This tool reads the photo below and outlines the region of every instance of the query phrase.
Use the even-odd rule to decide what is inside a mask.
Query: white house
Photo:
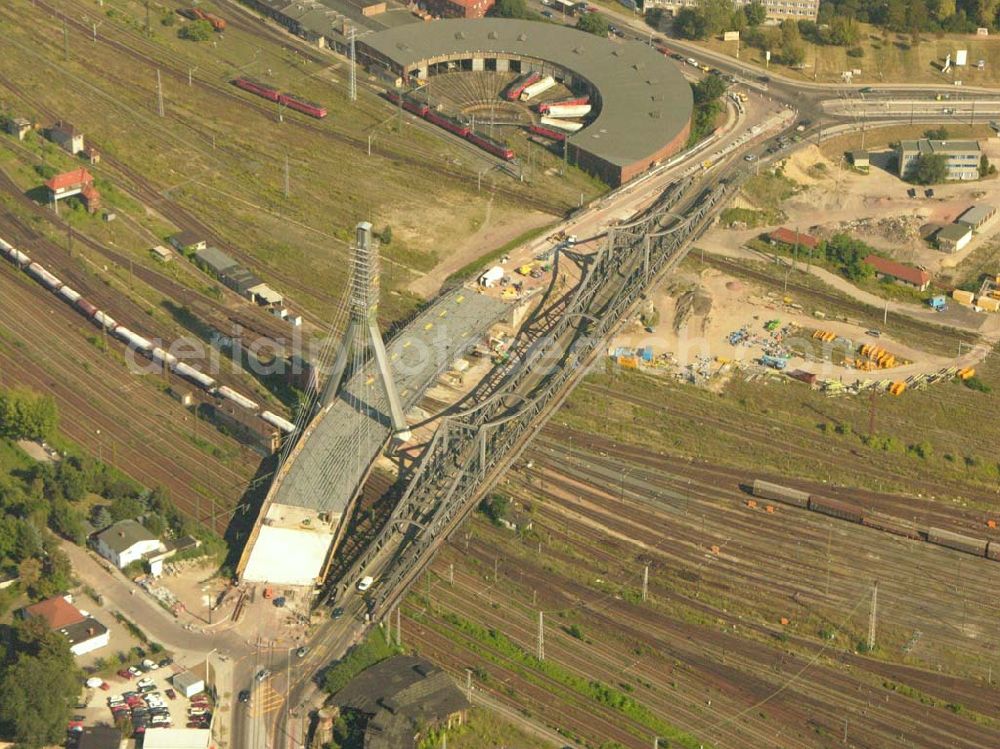
[[[71,602],[71,596],[57,596],[26,607],[23,611],[23,618],[42,618],[51,630],[60,632],[69,639],[71,652],[77,656],[85,654],[109,644],[109,632],[107,628],[87,613],[79,610]]]
[[[147,555],[165,551],[165,546],[136,520],[122,520],[95,535],[95,547],[98,553],[121,570],[133,562],[143,559]]]

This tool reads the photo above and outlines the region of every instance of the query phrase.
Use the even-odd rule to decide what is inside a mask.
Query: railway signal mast
[[[352,256],[353,274],[351,286],[350,319],[335,361],[333,370],[322,395],[321,407],[328,408],[339,392],[352,348],[358,355],[367,342],[373,352],[381,382],[387,397],[394,434],[399,441],[404,442],[411,437],[396,386],[393,379],[385,346],[378,325],[377,317],[379,293],[379,261],[378,249],[373,240],[373,228],[371,222],[360,222],[356,228],[356,240]]]

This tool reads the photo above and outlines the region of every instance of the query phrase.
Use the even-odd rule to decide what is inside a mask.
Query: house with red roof
[[[782,244],[795,247],[793,246],[797,245],[805,248],[814,249],[818,246],[819,240],[815,237],[806,233],[793,231],[785,227],[781,227],[769,233],[769,239],[772,244]]]
[[[914,267],[872,254],[871,253],[863,262],[873,267],[878,278],[891,280],[902,285],[910,286],[924,292],[930,284],[931,278],[929,273]]]
[[[99,191],[93,185],[94,179],[87,169],[81,168],[56,175],[47,181],[45,185],[49,192],[49,198],[53,205],[60,200],[74,196],[79,195],[89,213],[94,213],[100,208],[101,198]]]
[[[43,620],[51,631],[58,631],[69,639],[71,653],[79,656],[109,644],[109,632],[106,626],[102,624],[85,612],[78,609],[73,605],[71,595],[54,597],[26,607],[21,612],[24,619],[31,619],[35,618]]]

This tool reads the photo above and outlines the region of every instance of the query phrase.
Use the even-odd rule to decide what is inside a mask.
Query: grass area
[[[792,78],[825,82],[842,82],[842,72],[860,69],[862,73],[854,78],[855,83],[869,83],[874,86],[892,82],[951,84],[958,79],[966,86],[991,86],[1000,84],[1000,42],[993,36],[983,37],[953,34],[920,34],[920,44],[913,46],[911,35],[886,32],[867,24],[859,24],[862,36],[856,47],[864,51],[861,57],[847,56],[848,47],[817,45],[803,41],[805,50],[804,67],[800,69],[779,65],[772,59],[770,69]],[[939,71],[948,53],[954,54],[956,49],[967,49],[970,67],[954,68],[945,75]],[[739,60],[744,63],[755,63],[765,68],[764,51],[741,44],[739,48]],[[713,39],[701,44],[715,51],[736,58],[737,43]],[[984,70],[977,70],[975,64],[980,59],[986,60]]]
[[[553,224],[532,228],[492,251],[469,263],[453,273],[446,279],[445,284],[450,285],[458,284],[475,276],[481,271],[485,270],[511,251],[523,244],[527,243],[551,231]]]
[[[106,0],[97,43],[71,28],[69,61],[63,61],[62,26],[25,0],[15,0],[0,10],[0,23],[14,53],[0,63],[0,77],[15,80],[27,95],[17,101],[17,113],[45,120],[41,108],[72,114],[73,120],[106,155],[132,166],[176,202],[209,223],[218,234],[253,256],[255,270],[269,282],[315,313],[325,315],[336,308],[346,272],[342,259],[355,222],[370,219],[378,229],[392,227],[393,242],[384,248],[384,287],[390,292],[436,264],[438,250],[463,235],[467,215],[479,214],[488,189],[498,185],[526,198],[542,196],[565,211],[605,188],[572,167],[563,178],[550,168],[558,159],[541,155],[532,180],[520,183],[495,171],[483,177],[483,195],[477,194],[478,159],[407,118],[398,121],[393,109],[362,84],[358,102],[350,103],[346,95],[346,64],[333,56],[321,64],[307,61],[290,46],[253,36],[234,27],[202,44],[177,39],[176,28],[153,22],[149,38],[136,31],[144,24],[145,6],[137,0]],[[186,84],[189,70],[194,79],[237,92],[227,82],[237,74],[251,75],[325,104],[331,114],[308,130],[294,124],[309,119],[291,112],[279,123],[275,113],[246,108],[219,93]],[[395,319],[413,310],[413,296],[386,294],[386,316]],[[123,42],[154,58],[141,64],[102,43],[105,38]],[[125,183],[108,159],[93,171],[111,183]],[[161,69],[166,118],[156,117],[156,68]],[[123,204],[121,211],[139,223],[143,212]],[[161,240],[173,227],[163,224],[149,227]],[[399,157],[415,154],[426,166],[408,164]],[[286,157],[289,165],[290,195],[284,189]],[[445,164],[459,176],[444,174],[437,164]],[[0,98],[12,98],[0,79]],[[372,156],[367,155],[368,134],[373,134]]]
[[[7,439],[0,439],[0,476],[7,476],[18,470],[29,468],[34,462],[14,441]]]
[[[417,749],[438,749],[444,745],[443,738],[447,734],[447,746],[453,749],[481,749],[485,747],[516,747],[520,749],[556,749],[555,745],[520,729],[489,710],[474,707],[469,710],[466,722],[461,726],[447,730],[431,730],[420,741]]]
[[[982,243],[977,247],[955,268],[943,269],[939,271],[938,278],[939,282],[978,291],[984,276],[994,276],[1000,273],[1000,243],[990,241]]]
[[[799,190],[799,185],[793,180],[776,171],[767,171],[762,174],[758,174],[749,178],[741,189],[742,196],[761,210],[776,214],[780,213],[781,203],[794,195]]]
[[[325,672],[323,684],[325,689],[334,695],[350,682],[357,675],[367,668],[401,652],[400,648],[388,640],[384,628],[374,628],[362,642],[354,646],[338,661]]]
[[[861,149],[863,143],[866,150],[878,150],[887,148],[890,144],[906,139],[923,138],[930,125],[917,125],[870,126],[862,133],[859,129],[824,140],[819,147],[822,154],[836,164],[843,158],[845,168],[850,164],[847,154],[851,151]],[[984,139],[992,137],[994,133],[988,125],[948,124],[946,128],[950,139]]]
[[[776,215],[768,212],[744,208],[727,208],[720,213],[720,222],[723,226],[730,227],[740,224],[748,228],[754,228],[760,226],[772,225],[780,220]]]
[[[882,396],[877,399],[875,424],[878,440],[867,439],[870,405],[868,398],[843,397],[833,398],[795,383],[777,385],[732,378],[719,394],[666,379],[624,371],[619,373],[592,375],[586,386],[574,392],[559,416],[571,426],[585,431],[596,430],[622,442],[649,445],[677,454],[754,470],[764,466],[773,471],[834,482],[844,481],[843,471],[826,460],[814,460],[786,451],[782,435],[798,434],[799,438],[828,443],[857,452],[858,464],[849,481],[875,489],[906,491],[907,480],[955,482],[993,491],[1000,482],[1000,463],[987,447],[1000,439],[1000,423],[976,415],[992,408],[992,396],[963,386],[957,382],[940,384],[899,397]],[[616,403],[612,409],[607,402],[607,390],[675,405],[679,413]],[[976,371],[982,382],[992,389],[1000,388],[1000,369],[996,351]],[[703,429],[683,414],[689,410],[707,414],[734,426],[725,432]],[[890,469],[899,475],[896,487],[866,475],[865,465]],[[748,429],[773,428],[775,440],[752,440],[738,431],[742,423]]]

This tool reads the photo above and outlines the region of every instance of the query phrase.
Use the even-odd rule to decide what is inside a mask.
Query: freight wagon
[[[424,118],[428,121],[463,138],[467,138],[471,131],[469,127],[448,116],[432,111],[428,111]]]
[[[505,98],[509,101],[517,101],[521,95],[525,88],[541,80],[541,74],[533,71],[524,75],[513,82],[504,94]]]
[[[862,522],[866,526],[875,529],[912,539],[919,539],[920,536],[915,525],[912,521],[908,521],[898,518],[877,513],[870,513],[865,515]]]
[[[548,114],[551,108],[556,107],[583,105],[588,105],[590,102],[590,96],[583,96],[575,98],[552,102],[544,102],[537,105],[537,111],[541,114]]]
[[[183,362],[178,362],[174,368],[175,373],[191,381],[209,391],[215,387],[216,381],[212,378],[189,365]]]
[[[57,294],[61,296],[71,304],[75,304],[81,297],[81,295],[67,285],[63,285],[58,291]]]
[[[844,503],[814,495],[809,495],[809,508],[811,511],[823,514],[840,519],[859,524],[863,522],[863,514],[861,510],[854,506]]]
[[[987,542],[983,540],[972,538],[953,532],[935,528],[928,528],[926,533],[928,542],[985,558],[987,554]]]
[[[551,76],[547,76],[525,87],[521,92],[519,96],[521,101],[529,101],[536,96],[541,94],[550,89],[556,85],[555,79]]]
[[[388,90],[384,93],[388,100],[397,106],[401,105],[402,108],[422,118],[427,115],[429,108],[426,103],[417,101],[406,95],[401,96],[396,92]]]
[[[89,318],[94,318],[99,311],[96,306],[85,299],[82,297],[76,301],[77,308],[85,314]]]
[[[289,434],[295,431],[296,429],[295,425],[287,420],[269,411],[265,411],[260,414],[260,418],[271,425],[276,427]]]
[[[754,495],[762,498],[781,502],[808,509],[809,495],[807,492],[781,486],[768,482],[760,480],[755,480],[753,484],[752,491]]]
[[[56,277],[36,262],[32,262],[27,269],[29,274],[41,282],[44,286],[50,290],[55,290],[62,286],[62,282]]]
[[[279,97],[279,102],[290,108],[316,118],[320,119],[326,117],[328,113],[326,108],[321,105],[290,93],[282,93]]]
[[[241,77],[231,81],[234,85],[242,89],[255,94],[271,101],[278,102],[280,95],[280,91],[268,85],[254,79],[245,77]]]
[[[249,410],[256,410],[260,407],[256,402],[238,393],[227,386],[221,386],[215,389],[215,394],[219,397],[229,400]]]
[[[515,157],[514,151],[504,144],[498,142],[484,135],[473,132],[470,132],[466,137],[469,142],[486,151],[507,161],[512,161]]]
[[[529,126],[529,131],[540,136],[561,142],[565,141],[566,137],[565,133],[559,131],[533,124]]]
[[[186,9],[180,9],[176,12],[191,20],[204,20],[210,23],[214,31],[221,32],[225,30],[227,23],[224,19],[204,11],[199,8],[190,8]]]

